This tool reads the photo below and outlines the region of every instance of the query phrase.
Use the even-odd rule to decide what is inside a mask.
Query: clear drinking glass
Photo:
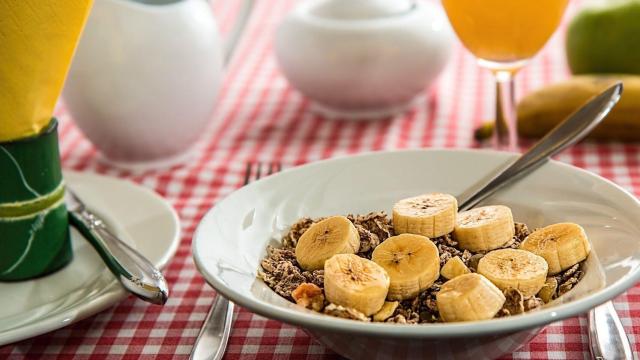
[[[568,0],[442,0],[444,8],[455,31],[465,47],[477,57],[479,65],[490,70],[494,74],[496,81],[496,119],[493,142],[496,148],[517,151],[517,134],[513,77],[544,45],[557,27],[567,6]]]

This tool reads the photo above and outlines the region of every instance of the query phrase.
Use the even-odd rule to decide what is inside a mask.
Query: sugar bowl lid
[[[342,20],[357,20],[376,19],[400,15],[407,13],[413,8],[413,1],[408,0],[325,0],[316,2],[315,6],[309,9],[310,15],[325,19]]]

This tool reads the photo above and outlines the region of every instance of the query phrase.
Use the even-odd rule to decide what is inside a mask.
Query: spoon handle
[[[595,97],[559,124],[524,154],[485,184],[476,189],[472,189],[460,203],[459,210],[464,211],[473,207],[502,187],[520,178],[544,164],[549,158],[584,138],[591,130],[603,120],[620,98],[623,89],[622,82],[617,83]]]
[[[190,356],[189,360],[219,360],[223,359],[231,331],[233,320],[234,304],[220,294],[218,294],[214,303],[206,317]]]
[[[125,288],[131,293],[143,300],[154,304],[163,305],[168,299],[168,286],[162,274],[143,256],[137,251],[122,241],[107,228],[100,219],[85,209],[81,212],[69,211],[69,222],[80,231],[96,250],[107,266]]]

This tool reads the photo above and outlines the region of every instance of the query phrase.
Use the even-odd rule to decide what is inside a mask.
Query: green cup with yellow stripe
[[[64,184],[60,164],[57,130],[57,122],[54,117],[48,125],[37,135],[12,141],[0,142],[0,281],[9,281],[22,280],[42,276],[58,270],[70,262],[72,258],[67,212],[64,201]]]

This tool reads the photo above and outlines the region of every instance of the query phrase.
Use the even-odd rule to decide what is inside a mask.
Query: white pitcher
[[[222,78],[225,52],[211,7],[205,0],[96,0],[73,61],[63,93],[64,99],[71,114],[80,128],[110,163],[127,167],[154,167],[171,165],[184,160],[208,124]],[[244,3],[239,20],[229,37],[237,39],[253,3],[249,0]]]

